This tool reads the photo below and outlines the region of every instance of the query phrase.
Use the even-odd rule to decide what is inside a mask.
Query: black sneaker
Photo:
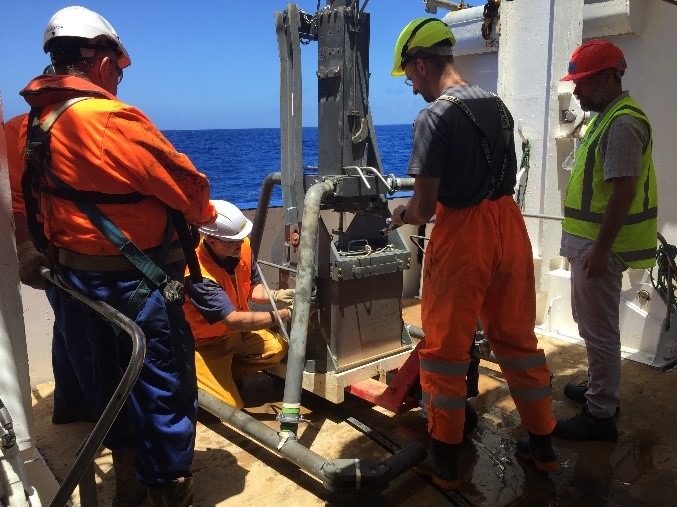
[[[563,391],[566,397],[576,402],[582,404],[586,404],[587,400],[585,395],[588,389],[588,381],[583,381],[578,384],[567,383],[565,386]],[[616,407],[614,416],[618,416],[620,413],[620,406]]]
[[[578,403],[582,404],[586,404],[586,399],[585,395],[587,391],[588,387],[588,381],[583,381],[576,385],[571,383],[567,383],[564,388],[564,393],[566,397]]]
[[[592,416],[584,405],[582,412],[571,418],[566,420],[558,420],[552,435],[558,438],[567,440],[584,441],[598,441],[613,442],[617,440],[618,436],[618,431],[615,423],[613,417],[603,418]]]

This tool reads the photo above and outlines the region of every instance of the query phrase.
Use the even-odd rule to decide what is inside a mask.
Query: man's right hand
[[[47,281],[40,273],[41,267],[48,265],[48,260],[46,256],[38,251],[30,240],[21,242],[17,246],[17,255],[19,267],[19,277],[21,282],[36,289],[43,290],[47,287]]]
[[[281,289],[274,291],[272,295],[273,299],[277,303],[281,303],[288,307],[293,306],[295,295],[295,289]]]

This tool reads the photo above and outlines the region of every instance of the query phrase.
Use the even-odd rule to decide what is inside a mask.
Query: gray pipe
[[[310,302],[315,274],[315,265],[320,213],[320,205],[323,198],[334,191],[334,182],[329,179],[313,184],[308,190],[305,196],[302,227],[299,249],[299,257],[296,284],[295,288],[296,292],[287,359],[287,369],[283,402],[283,408],[288,407],[299,406],[301,402],[303,372],[305,367],[307,334],[310,311]],[[290,421],[291,431],[295,434],[298,421]]]
[[[281,455],[315,477],[321,477],[323,466],[327,460],[294,439],[290,439],[281,443],[279,434],[272,428],[248,414],[231,406],[198,388],[198,400],[199,406],[218,417],[225,423],[243,433],[270,450]]]
[[[258,258],[259,252],[268,211],[270,206],[270,200],[274,186],[281,184],[281,172],[272,172],[267,175],[262,185],[259,196],[250,239],[251,248],[254,256]]]
[[[407,178],[393,178],[392,182],[391,187],[393,191],[404,190],[413,190],[415,181],[415,178],[409,177]]]
[[[410,336],[415,337],[420,339],[424,339],[425,338],[425,334],[422,328],[411,324],[405,323],[404,325]]]
[[[295,438],[284,438],[290,434],[282,433],[278,434],[275,430],[248,414],[231,406],[198,388],[198,400],[199,406],[216,416],[228,425],[271,451],[280,455],[323,483],[326,488],[331,491],[338,489],[384,489],[390,480],[406,471],[426,457],[427,447],[420,442],[414,442],[405,448],[396,452],[385,460],[344,458],[328,460],[301,444]]]

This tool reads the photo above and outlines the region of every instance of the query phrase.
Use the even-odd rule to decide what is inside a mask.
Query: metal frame
[[[274,14],[281,66],[281,174],[273,173],[266,178],[256,212],[252,234],[253,253],[258,256],[274,183],[282,184],[285,226],[280,286],[286,286],[295,277],[295,296],[286,364],[272,369],[285,380],[279,432],[200,390],[199,405],[260,444],[291,461],[323,483],[329,489],[384,489],[390,480],[424,458],[427,450],[421,443],[415,443],[386,460],[324,459],[297,442],[298,425],[304,422],[300,412],[302,392],[304,388],[338,404],[349,385],[402,367],[414,347],[401,315],[402,272],[409,267],[409,250],[398,234],[382,235],[389,213],[386,194],[413,187],[413,178],[384,177],[368,103],[368,74],[369,17],[355,0],[327,0],[326,7],[311,15],[301,12],[296,5],[289,3],[286,11]],[[302,160],[300,41],[318,41],[318,166],[315,174],[305,173]],[[320,211],[339,213],[339,230],[330,230]],[[367,294],[367,284],[381,288],[380,294]],[[344,213],[355,215],[344,231]],[[366,252],[354,252],[353,245],[360,244]],[[343,353],[354,345],[359,353]],[[359,326],[349,320],[362,317]]]

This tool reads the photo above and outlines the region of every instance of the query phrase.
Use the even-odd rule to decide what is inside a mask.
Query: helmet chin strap
[[[217,265],[223,268],[230,274],[234,274],[235,270],[240,261],[240,256],[235,257],[231,256],[221,257],[215,252],[207,242],[203,240],[202,243],[214,261]]]

